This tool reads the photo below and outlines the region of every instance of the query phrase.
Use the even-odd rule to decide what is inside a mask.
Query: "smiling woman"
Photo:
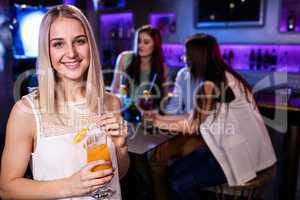
[[[67,18],[60,17],[52,25],[50,29],[50,52],[51,62],[54,69],[58,72],[58,76],[62,81],[65,79],[72,80],[76,80],[76,82],[78,78],[84,78],[83,74],[85,73],[90,63],[90,55],[88,41],[87,37],[81,23],[78,20]],[[69,27],[72,26],[72,29],[65,29],[65,27]]]
[[[119,113],[120,103],[117,97],[105,92],[97,46],[91,29],[87,20],[80,10],[73,6],[61,5],[53,8],[45,15],[40,26],[39,39],[39,54],[37,59],[39,86],[37,90],[25,96],[17,102],[11,112],[7,126],[6,139],[1,163],[0,196],[6,199],[71,199],[90,200],[99,195],[98,188],[108,184],[113,192],[110,197],[117,200],[121,198],[119,178],[124,176],[127,171],[129,163],[126,140],[127,130]],[[86,156],[87,152],[83,144],[73,144],[75,133],[82,128],[92,127],[91,125],[101,128],[105,132],[111,163],[111,168],[104,170],[93,172],[94,167],[107,163],[103,159],[87,163]],[[25,171],[31,161],[33,180],[24,177]]]

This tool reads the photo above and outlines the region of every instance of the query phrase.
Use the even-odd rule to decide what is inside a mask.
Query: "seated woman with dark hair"
[[[257,172],[261,171],[273,165],[276,161],[276,157],[266,128],[263,120],[259,112],[250,87],[243,78],[239,75],[224,62],[221,56],[218,43],[214,37],[206,34],[196,34],[186,40],[185,44],[186,52],[186,62],[193,81],[199,83],[193,90],[195,107],[188,114],[178,115],[170,115],[162,116],[156,113],[148,115],[154,119],[154,126],[164,129],[184,133],[182,134],[192,136],[197,135],[204,143],[191,153],[176,160],[169,166],[168,171],[171,191],[175,199],[199,199],[199,188],[221,184],[227,182],[230,186],[243,184],[256,177]],[[177,148],[169,146],[170,149]]]
[[[166,95],[166,91],[163,85],[167,79],[167,67],[164,61],[164,57],[162,47],[162,43],[160,31],[156,28],[149,25],[144,25],[137,30],[135,34],[134,47],[134,51],[124,51],[118,56],[115,68],[114,76],[112,84],[111,89],[113,93],[120,93],[120,88],[123,84],[127,87],[128,93],[132,100],[136,102],[142,97],[144,90],[150,90],[152,82],[154,86],[150,92],[155,96],[154,104],[156,108],[159,108],[159,104],[162,98]]]

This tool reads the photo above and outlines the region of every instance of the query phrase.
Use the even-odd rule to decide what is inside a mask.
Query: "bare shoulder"
[[[34,147],[34,138],[36,130],[35,125],[35,120],[33,112],[29,102],[25,99],[20,99],[22,100],[17,101],[12,110],[9,117],[7,125],[5,141],[5,145],[3,151],[1,165],[1,179],[2,183],[7,183],[13,179],[23,177],[25,173],[27,167],[30,160],[30,156],[33,151]]]
[[[109,111],[120,112],[121,106],[121,102],[120,98],[117,95],[107,92],[105,94],[105,104],[107,108]]]
[[[122,51],[120,55],[122,56],[125,56],[134,54],[134,52],[132,51],[124,51],[123,52]]]
[[[28,136],[34,136],[35,130],[35,118],[33,112],[33,110],[30,104],[27,99],[22,98],[21,100],[17,101],[13,107],[11,112],[9,118],[7,125],[7,134],[14,134],[14,133],[22,131],[22,133]]]
[[[117,58],[116,63],[116,69],[123,71],[125,70],[125,62],[126,58],[130,56],[131,55],[133,55],[133,52],[131,51],[124,51],[120,53]]]
[[[132,56],[134,54],[133,51],[124,51],[119,54],[118,59],[120,59],[120,61],[124,62],[125,58],[129,56]]]
[[[35,118],[34,117],[34,116],[32,107],[27,99],[23,98],[22,99],[17,101],[14,106],[11,112],[11,116],[12,115],[15,117],[21,117],[23,121],[24,120],[28,120],[30,121]]]

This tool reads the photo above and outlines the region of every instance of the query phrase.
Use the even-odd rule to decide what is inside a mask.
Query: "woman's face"
[[[150,35],[149,34],[145,32],[141,32],[139,35],[138,42],[138,50],[139,56],[144,57],[151,56],[152,53],[154,49],[154,42]]]
[[[61,79],[66,80],[78,81],[82,80],[84,74],[89,66],[90,62],[90,56],[88,40],[87,36],[84,29],[82,25],[78,20],[69,18],[60,17],[53,22],[50,28],[50,42],[49,40],[50,48],[50,57],[52,65]]]

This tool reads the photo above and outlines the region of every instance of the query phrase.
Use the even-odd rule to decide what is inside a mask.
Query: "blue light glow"
[[[15,12],[16,14],[13,20],[14,24],[13,25],[13,53],[15,58],[32,58],[37,57],[38,53],[38,40],[39,30],[40,24],[44,15],[47,11],[47,8],[41,7],[35,7],[24,5],[15,5]]]
[[[4,69],[4,56],[5,50],[3,45],[0,41],[0,71],[1,73]]]
[[[40,24],[44,15],[44,13],[40,11],[37,11],[25,16],[20,25],[21,27],[21,39],[23,42],[23,46],[26,51],[25,54],[29,57],[36,57],[38,54],[38,40],[39,30]]]
[[[93,0],[93,7],[96,12],[98,9],[98,0]]]

